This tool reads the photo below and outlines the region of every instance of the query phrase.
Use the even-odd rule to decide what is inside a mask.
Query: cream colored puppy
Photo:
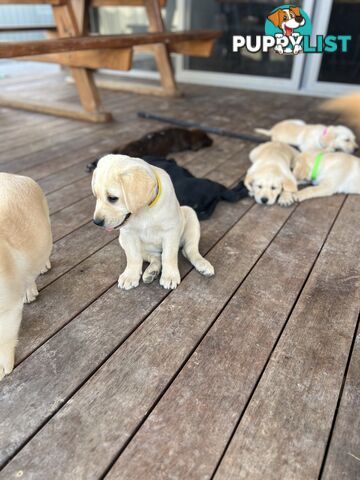
[[[0,319],[0,379],[13,370],[16,343],[21,320],[24,301],[29,303],[35,299],[38,293],[35,281],[38,275],[47,271],[50,267],[49,259],[52,247],[52,237],[47,203],[44,194],[36,182],[27,177],[4,173],[0,173]]]
[[[291,169],[299,152],[290,146],[286,144],[278,142],[266,142],[253,149],[250,153],[250,160],[253,164],[249,169],[245,178],[245,184],[249,191],[249,194],[254,197],[257,203],[261,204],[272,205],[277,202],[283,206],[287,206],[293,202],[293,193],[297,191],[297,183]]]
[[[308,181],[312,181],[313,185],[300,190],[294,194],[293,201],[303,201],[312,198],[328,196],[338,193],[353,194],[360,194],[360,159],[354,156],[340,152],[316,152],[304,152],[297,157],[295,166],[294,173],[299,182]]]
[[[160,284],[166,289],[175,289],[180,282],[180,275],[178,267],[178,252],[181,247],[184,255],[200,273],[206,276],[211,276],[215,273],[212,265],[199,254],[200,226],[195,211],[189,207],[180,207],[170,178],[164,170],[151,166],[143,160],[122,155],[107,155],[99,160],[92,179],[92,189],[97,201],[94,216],[94,223],[109,230],[120,229],[119,241],[126,254],[127,266],[119,278],[118,287],[127,290],[138,286],[144,261],[150,262],[142,276],[144,283],[150,283],[161,273]]]
[[[307,151],[316,149],[320,149],[326,151],[334,151],[339,150],[348,153],[353,153],[358,147],[354,133],[348,128],[344,126],[336,126],[314,125],[306,124],[301,120],[285,120],[274,125],[270,130],[260,129],[254,129],[259,133],[269,136],[274,141],[280,141],[297,147],[302,151]]]

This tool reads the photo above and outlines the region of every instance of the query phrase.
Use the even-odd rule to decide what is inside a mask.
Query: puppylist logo
[[[273,10],[267,17],[265,24],[265,35],[253,37],[249,35],[245,36],[237,35],[233,37],[233,52],[236,53],[244,48],[251,53],[256,53],[260,51],[267,52],[271,49],[281,55],[298,55],[300,52],[309,53],[335,52],[339,50],[345,53],[348,51],[348,45],[352,37],[349,35],[329,35],[325,36],[321,35],[316,35],[315,44],[311,45],[312,24],[310,19],[306,12],[301,8],[290,5],[284,5]]]

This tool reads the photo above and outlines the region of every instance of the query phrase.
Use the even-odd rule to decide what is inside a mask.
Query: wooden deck
[[[49,200],[55,244],[52,257],[53,269],[39,279],[40,295],[36,302],[25,307],[14,372],[0,383],[0,479],[109,479],[140,480],[267,479],[360,479],[360,335],[358,330],[360,301],[360,196],[339,196],[311,201],[289,208],[258,206],[249,199],[236,204],[221,204],[210,221],[202,223],[201,250],[215,266],[217,276],[206,280],[181,259],[182,284],[170,294],[156,282],[127,292],[117,289],[117,279],[126,261],[115,236],[101,231],[91,223],[94,206],[89,177],[84,168],[89,161],[161,125],[136,118],[136,111],[142,110],[199,121],[240,132],[253,133],[254,126],[268,126],[285,117],[328,122],[329,117],[316,111],[319,100],[311,98],[187,85],[185,98],[166,99],[103,91],[104,106],[115,112],[116,123],[97,125],[5,109],[0,109],[0,170],[28,175],[39,181]],[[213,148],[176,155],[177,160],[195,173],[231,185],[247,170],[249,143],[215,136]],[[74,86],[65,83],[61,74],[37,74],[0,81],[2,93],[27,94],[36,99],[76,101]]]

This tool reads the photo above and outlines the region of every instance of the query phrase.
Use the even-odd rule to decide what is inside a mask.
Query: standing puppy
[[[292,167],[299,152],[290,146],[286,144],[278,142],[266,142],[253,149],[250,153],[250,160],[253,164],[247,172],[244,183],[249,191],[250,196],[254,197],[257,203],[261,204],[272,205],[278,202],[281,206],[286,206],[293,202],[293,193],[297,191],[297,182],[291,170]]]
[[[182,252],[200,273],[208,277],[214,274],[213,266],[199,254],[200,226],[195,211],[189,207],[180,207],[169,175],[162,169],[151,166],[143,160],[122,155],[107,155],[99,160],[98,165],[93,174],[92,185],[93,192],[97,200],[94,216],[94,223],[109,230],[120,229],[119,241],[126,254],[127,265],[118,282],[120,288],[127,290],[138,286],[144,261],[150,262],[142,276],[144,283],[151,283],[162,271],[160,283],[165,289],[175,289],[180,282],[180,275],[178,267],[178,250],[182,247]]]
[[[360,194],[360,159],[354,156],[340,152],[307,152],[300,154],[297,158],[294,173],[299,182],[308,181],[313,182],[313,185],[300,190],[293,195],[293,201],[303,201],[312,198],[328,196],[338,193],[351,194]]]
[[[303,152],[311,150],[320,149],[327,151],[332,151],[339,150],[348,153],[353,153],[358,147],[354,133],[348,128],[344,126],[331,126],[306,124],[301,120],[285,120],[274,125],[270,130],[265,130],[258,127],[255,131],[264,135],[271,137],[272,141],[277,141],[286,143],[297,147]]]
[[[52,249],[52,237],[47,203],[44,194],[36,182],[27,177],[4,173],[0,173],[0,319],[0,380],[13,370],[16,343],[21,320],[24,301],[28,303],[34,300],[38,294],[35,280],[40,273],[45,273],[50,267],[49,257]]]

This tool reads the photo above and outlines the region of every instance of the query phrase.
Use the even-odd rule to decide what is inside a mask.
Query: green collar
[[[316,155],[315,160],[311,173],[311,181],[314,182],[317,180],[318,173],[320,164],[324,156],[324,152],[321,152]]]

